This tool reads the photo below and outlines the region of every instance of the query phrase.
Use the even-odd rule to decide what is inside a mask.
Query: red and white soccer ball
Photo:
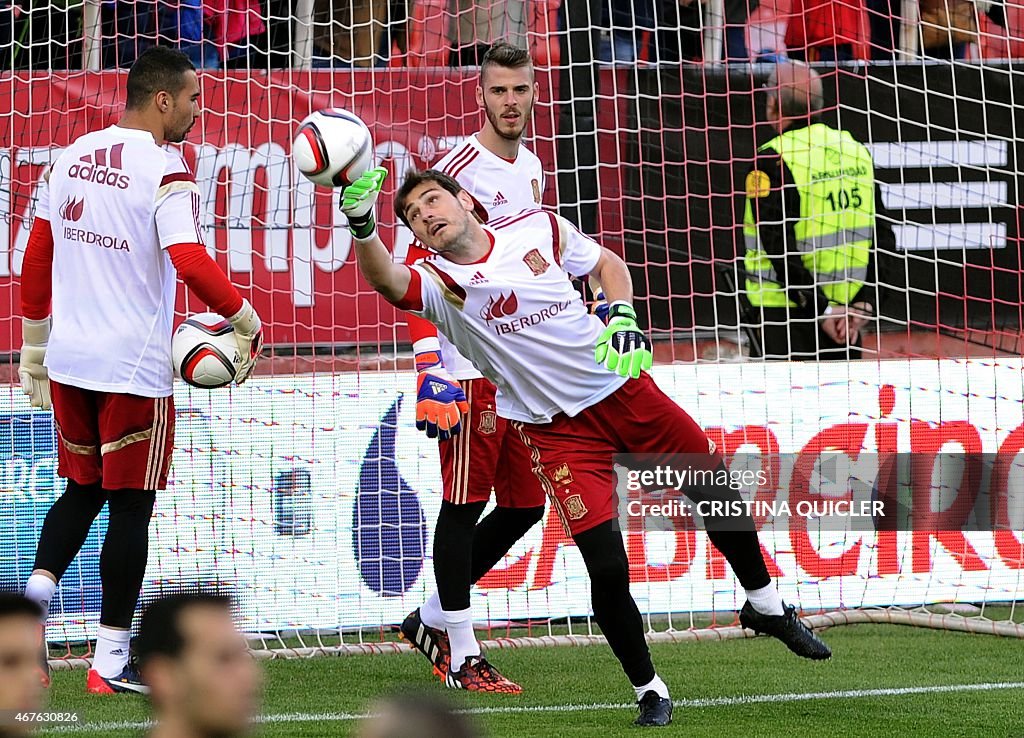
[[[316,184],[328,187],[347,187],[373,166],[373,143],[371,134],[364,122],[351,112],[342,109],[334,108],[314,112],[300,123],[292,148],[293,158],[299,171],[308,179]]]
[[[194,387],[208,389],[224,387],[231,383],[242,364],[233,326],[221,316],[211,311],[191,316],[179,325],[172,338],[172,358],[175,375]]]

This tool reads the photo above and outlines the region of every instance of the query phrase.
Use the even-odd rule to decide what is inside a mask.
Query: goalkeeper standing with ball
[[[392,304],[430,319],[497,387],[497,408],[530,451],[535,474],[580,551],[591,579],[592,606],[596,619],[637,694],[640,726],[668,725],[673,708],[667,686],[656,674],[646,642],[642,618],[629,589],[629,565],[621,534],[614,524],[617,513],[613,456],[616,452],[697,455],[708,468],[725,471],[720,455],[696,422],[657,387],[645,370],[653,365],[650,345],[636,323],[629,272],[621,259],[554,214],[536,209],[483,226],[473,217],[476,201],[446,174],[431,170],[409,174],[395,197],[395,213],[439,258],[411,266],[395,264],[376,232],[373,209],[387,170],[375,168],[343,191],[342,211],[348,216],[360,268],[368,282]],[[776,636],[798,655],[814,659],[829,658],[831,650],[797,618],[794,606],[785,606],[768,573],[752,518],[734,519],[732,532],[708,525],[709,539],[728,561],[748,596],[739,616],[743,626]],[[596,277],[610,302],[608,325],[588,313],[569,275]],[[739,494],[726,485],[713,485],[687,493],[739,502]]]
[[[182,156],[163,145],[182,142],[198,118],[199,81],[191,61],[179,51],[156,47],[143,53],[128,72],[125,109],[118,124],[79,137],[56,158],[40,186],[36,214],[24,260],[22,283],[23,337],[19,370],[22,386],[34,408],[53,409],[58,435],[58,474],[68,479],[66,491],[52,506],[42,528],[34,566],[24,594],[42,607],[44,619],[61,577],[81,546],[104,504],[109,504],[109,522],[100,558],[102,605],[94,661],[86,679],[89,693],[146,692],[129,655],[130,628],[146,568],[149,524],[157,491],[165,488],[173,443],[175,413],[172,394],[171,338],[177,273],[197,297],[232,322],[242,362],[235,379],[241,384],[251,371],[261,347],[261,322],[253,309],[206,253],[200,227],[200,192]]]
[[[502,676],[482,655],[474,633],[470,604],[470,586],[485,574],[543,517],[546,496],[532,472],[529,452],[505,419],[496,414],[495,386],[428,321],[409,312],[408,317],[417,367],[417,427],[438,438],[444,495],[435,530],[433,554],[436,591],[402,622],[401,633],[431,661],[437,673],[451,686],[469,690],[512,693],[521,691],[517,684]],[[495,219],[541,205],[544,178],[541,162],[522,142],[538,94],[529,51],[499,41],[483,56],[476,98],[486,116],[482,129],[449,152],[435,167],[451,176],[482,205],[480,217]],[[434,253],[414,243],[405,261],[409,264],[434,257]],[[497,505],[483,520],[479,519],[494,490]]]

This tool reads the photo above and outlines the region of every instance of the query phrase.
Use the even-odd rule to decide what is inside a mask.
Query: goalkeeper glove
[[[239,385],[248,379],[263,348],[262,324],[259,317],[254,310],[248,300],[243,300],[243,306],[237,313],[228,319],[234,328],[234,333],[242,364],[236,373],[235,380]]]
[[[376,235],[376,226],[374,217],[375,205],[384,181],[387,176],[387,170],[381,166],[368,171],[347,187],[342,190],[339,203],[341,211],[346,215],[352,235],[359,240],[368,240]]]
[[[44,361],[50,330],[50,319],[37,320],[22,318],[23,338],[18,373],[20,378],[23,393],[29,396],[31,406],[46,410],[51,408],[51,398],[48,374]]]
[[[595,361],[623,377],[639,378],[643,370],[649,370],[653,364],[653,355],[650,343],[637,325],[635,312],[632,306],[625,302],[617,301],[610,304],[607,326],[599,337],[595,352]]]
[[[424,430],[428,437],[448,440],[461,431],[461,416],[469,412],[469,404],[463,390],[458,382],[448,374],[444,366],[439,364],[418,373],[417,387],[416,426],[418,430]]]

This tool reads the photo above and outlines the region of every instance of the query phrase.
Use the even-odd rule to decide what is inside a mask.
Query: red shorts
[[[659,389],[649,374],[643,373],[639,379],[628,381],[613,394],[571,418],[560,413],[548,425],[511,422],[536,460],[533,471],[543,485],[568,534],[576,535],[617,516],[618,506],[613,456],[617,453],[657,454],[716,454],[715,448],[702,429],[682,408]]]
[[[456,505],[490,500],[493,489],[498,506],[521,508],[544,506],[545,493],[533,471],[529,453],[518,434],[513,431],[508,421],[497,416],[495,400],[496,386],[487,379],[479,378],[460,382],[470,403],[470,413],[463,418],[461,432],[450,440],[439,442],[444,499]]]
[[[84,485],[102,482],[102,488],[109,490],[126,489],[165,490],[173,446],[175,411],[172,397],[154,398],[89,390],[50,381],[54,415],[58,436],[58,475]]]

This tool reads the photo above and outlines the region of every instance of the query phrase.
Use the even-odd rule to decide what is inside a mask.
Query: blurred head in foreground
[[[383,699],[373,704],[370,709],[372,717],[363,722],[357,733],[357,738],[481,738],[481,734],[465,715],[454,712],[447,701],[436,695],[414,693],[396,695]]]
[[[226,738],[247,734],[257,711],[261,680],[260,669],[250,654],[245,639],[234,625],[229,597],[209,594],[179,594],[154,601],[143,614],[135,648],[143,678],[150,687],[150,696],[157,725],[152,734],[153,738]]]
[[[0,736],[16,736],[27,735],[30,731],[31,724],[19,723],[9,719],[4,713],[10,711],[39,711],[42,698],[42,684],[39,671],[40,625],[41,611],[35,603],[19,595],[0,593]]]

